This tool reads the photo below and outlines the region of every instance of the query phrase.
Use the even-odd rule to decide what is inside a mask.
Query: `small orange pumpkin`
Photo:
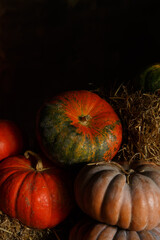
[[[157,226],[160,222],[160,168],[154,164],[142,164],[127,171],[121,166],[113,162],[109,163],[102,162],[98,164],[88,164],[82,168],[75,180],[75,198],[80,208],[87,214],[98,221],[111,225],[116,225],[122,228],[136,231],[149,230]]]
[[[22,153],[24,145],[24,138],[20,128],[19,127],[16,123],[10,120],[0,119],[0,161],[5,158]]]
[[[0,209],[9,216],[17,219],[27,226],[34,228],[42,229],[54,227],[66,218],[70,212],[73,204],[71,194],[69,182],[68,178],[68,174],[62,169],[54,166],[44,158],[41,159],[38,155],[30,151],[26,151],[24,156],[20,155],[6,158],[0,162]]]

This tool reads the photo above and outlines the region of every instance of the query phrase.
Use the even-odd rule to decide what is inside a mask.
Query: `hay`
[[[118,113],[122,123],[123,129],[123,140],[121,148],[117,155],[118,161],[124,161],[124,160],[129,162],[138,160],[156,162],[157,165],[160,161],[160,96],[158,92],[153,94],[143,93],[140,91],[135,91],[129,92],[129,87],[121,85],[110,99],[111,103],[117,113]]]
[[[14,239],[21,240],[32,240],[49,239],[50,231],[48,230],[40,230],[29,228],[21,224],[17,219],[13,219],[9,217],[1,212],[0,213],[0,239],[11,240],[16,240]]]
[[[52,228],[44,229],[36,229],[28,227],[22,224],[18,219],[12,218],[0,211],[0,240],[68,240],[69,234],[70,231],[73,226],[83,214],[83,213],[79,208],[78,206],[75,206],[69,216],[62,222],[56,226]]]
[[[0,239],[3,240],[3,239],[6,240],[56,240],[67,239],[64,237],[66,237],[63,232],[64,230],[64,226],[62,229],[62,227],[58,229],[57,228],[47,229],[42,230],[30,228],[24,225],[16,219],[10,217],[0,211]]]

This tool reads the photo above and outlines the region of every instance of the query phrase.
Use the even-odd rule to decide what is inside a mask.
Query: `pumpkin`
[[[74,225],[69,234],[69,240],[119,240],[159,240],[160,238],[160,225],[151,230],[146,230],[138,232],[121,229],[115,226],[111,226],[101,223],[95,221],[90,219],[80,221]]]
[[[1,119],[0,122],[0,160],[10,156],[19,154],[21,153],[23,149],[24,141],[21,130],[20,129],[14,122],[9,120]]]
[[[102,158],[107,161],[110,161],[115,155],[119,149],[122,138],[122,128],[120,120],[110,104],[96,94],[85,90],[81,90],[77,91],[69,91],[56,96],[50,101],[46,102],[40,109],[37,115],[37,137],[41,147],[47,157],[54,161],[56,159],[57,163],[64,164],[71,164],[85,162],[95,162]]]
[[[150,92],[152,93],[159,89],[160,89],[160,63],[156,63],[158,64],[149,65],[151,66],[146,67],[137,79],[137,83],[140,89],[144,92]]]
[[[157,226],[160,222],[160,167],[150,163],[136,165],[135,163],[133,168],[126,170],[120,165],[114,162],[107,163],[103,162],[95,164],[88,164],[82,168],[76,177],[74,189],[76,201],[81,210],[93,218],[101,222],[111,225],[116,225],[121,228],[136,231],[149,230]]]
[[[25,225],[33,228],[42,229],[49,228],[53,227],[58,224],[66,218],[70,212],[72,207],[71,191],[68,179],[67,172],[57,167],[53,166],[44,159],[40,159],[38,155],[30,151],[26,151],[25,156],[21,155],[17,156],[9,157],[1,161],[0,164],[0,210],[6,214],[11,217],[16,218],[20,221]]]

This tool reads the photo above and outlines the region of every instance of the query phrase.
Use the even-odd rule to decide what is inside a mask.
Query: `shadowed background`
[[[31,139],[34,131],[36,112],[44,101],[62,91],[78,89],[95,89],[101,87],[108,89],[118,86],[122,82],[128,82],[140,71],[147,65],[160,61],[159,16],[159,12],[158,1],[150,0],[101,0],[97,1],[93,0],[60,0],[56,1],[46,0],[0,0],[0,118],[7,118],[15,121],[29,134]]]

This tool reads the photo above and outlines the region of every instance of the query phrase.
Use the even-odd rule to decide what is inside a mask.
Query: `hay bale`
[[[52,234],[52,239],[55,239],[51,231],[52,230],[46,229],[48,230],[41,230],[29,228],[20,223],[17,219],[14,219],[9,217],[1,212],[0,213],[0,239],[3,240],[3,239],[6,240],[8,239],[13,240],[36,240],[47,239],[47,240],[51,239],[50,237]]]
[[[124,160],[130,162],[134,160],[142,160],[155,162],[158,164],[160,161],[160,96],[158,92],[153,94],[143,93],[140,91],[133,91],[129,92],[129,87],[121,85],[110,99],[111,103],[115,109],[115,110],[119,115],[122,122],[123,128],[123,140],[121,148],[117,156],[119,161]]]
[[[74,215],[69,217],[62,223],[61,223],[55,227],[50,229],[36,229],[28,227],[22,224],[18,219],[12,218],[0,211],[0,240],[67,240],[68,238],[69,232],[75,221],[75,219]]]

